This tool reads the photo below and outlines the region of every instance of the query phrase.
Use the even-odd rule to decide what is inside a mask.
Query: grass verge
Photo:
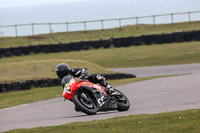
[[[25,104],[33,102],[42,101],[40,100],[45,100],[62,96],[62,88],[58,86],[59,87],[53,87],[37,88],[33,88],[29,90],[16,91],[0,93],[0,109],[3,108],[10,107],[18,105]],[[109,83],[113,86],[117,86],[129,83],[131,83],[146,80],[158,78],[165,77],[169,77],[167,76],[154,76],[154,77],[136,78],[125,79],[115,80],[108,80],[108,84]],[[176,75],[170,75],[173,76],[178,76]]]
[[[0,38],[0,48],[7,47],[25,46],[32,45],[44,44],[65,43],[77,41],[95,40],[100,39],[105,39],[113,37],[119,37],[134,36],[152,34],[170,33],[175,32],[181,31],[198,30],[200,29],[200,21],[196,21],[198,22],[193,22],[187,23],[189,22],[170,24],[160,24],[155,26],[146,24],[148,25],[143,24],[136,26],[137,25],[130,26],[126,26],[122,27],[122,30],[119,30],[119,28],[109,29],[103,31],[99,30],[90,31],[84,32],[86,31],[72,32],[67,32],[51,34],[47,34],[39,35],[32,37],[6,37]]]
[[[185,42],[181,43],[175,43],[158,45],[154,44],[155,45],[149,45],[135,46],[119,48],[99,49],[84,50],[76,52],[77,51],[69,52],[56,53],[48,54],[41,54],[26,56],[15,57],[3,58],[0,60],[0,64],[15,62],[26,61],[37,61],[41,60],[60,59],[83,60],[91,62],[107,68],[121,68],[128,67],[151,66],[162,65],[179,64],[200,63],[200,42]]]
[[[0,83],[5,83],[18,81],[33,80],[37,80],[47,78],[57,78],[55,70],[56,66],[60,63],[67,62],[70,67],[73,68],[88,68],[89,73],[115,73],[111,71],[109,71],[100,66],[93,63],[87,62],[88,61],[75,60],[55,59],[51,59],[49,60],[40,60],[30,61],[32,60],[24,61],[18,61],[10,63],[4,63],[0,64]]]
[[[146,132],[147,133],[159,133],[163,132],[178,133],[188,132],[189,133],[198,133],[200,130],[200,110],[187,110],[185,111],[178,111],[174,112],[157,114],[149,115],[134,115],[123,117],[118,117],[110,119],[104,120],[85,122],[80,122],[67,124],[59,126],[43,127],[36,128],[30,129],[19,129],[6,132],[7,133],[36,133],[34,132],[41,133],[52,133],[50,132],[57,133],[72,133],[70,132],[77,133],[125,133],[134,133],[132,132],[142,133]]]

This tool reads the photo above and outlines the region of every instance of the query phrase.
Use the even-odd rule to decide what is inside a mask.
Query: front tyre
[[[116,102],[118,107],[118,111],[127,111],[130,107],[130,103],[128,99],[123,93],[118,90],[114,89],[114,91],[115,91],[121,95],[118,95],[114,96],[114,98]]]
[[[82,97],[80,93],[75,93],[73,96],[73,101],[76,107],[79,109],[83,112],[89,115],[93,115],[97,113],[97,107],[92,100],[88,97],[87,98],[83,97]]]

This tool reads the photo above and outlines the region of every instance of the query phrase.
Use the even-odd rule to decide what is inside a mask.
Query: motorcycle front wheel
[[[118,107],[118,111],[127,111],[130,107],[130,103],[128,99],[123,93],[116,89],[113,90],[120,94],[121,95],[118,95],[114,96],[114,98],[116,102]]]
[[[83,98],[83,94],[79,93],[75,93],[73,96],[73,101],[75,105],[79,109],[83,112],[89,115],[93,115],[97,113],[97,107],[91,99],[85,95],[84,96]]]

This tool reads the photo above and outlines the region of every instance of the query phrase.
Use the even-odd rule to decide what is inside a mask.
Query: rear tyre
[[[127,111],[130,107],[130,103],[128,99],[123,93],[118,90],[114,89],[114,90],[120,94],[122,95],[118,96],[114,96],[116,102],[118,107],[118,111]]]
[[[73,101],[76,107],[83,112],[89,115],[93,115],[97,113],[97,107],[91,99],[87,97],[88,98],[87,100],[80,96],[82,95],[79,93],[75,93],[73,96]]]

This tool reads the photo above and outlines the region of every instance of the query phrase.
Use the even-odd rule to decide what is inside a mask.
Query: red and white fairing
[[[81,80],[83,81],[78,81],[74,78],[73,78],[68,82],[70,83],[66,83],[64,87],[63,93],[63,97],[69,100],[72,100],[72,98],[75,92],[79,89],[80,89],[81,86],[86,86],[90,87],[95,88],[98,90],[102,91],[103,92],[107,95],[103,88],[102,87],[102,86],[96,84],[90,83],[92,82]]]

